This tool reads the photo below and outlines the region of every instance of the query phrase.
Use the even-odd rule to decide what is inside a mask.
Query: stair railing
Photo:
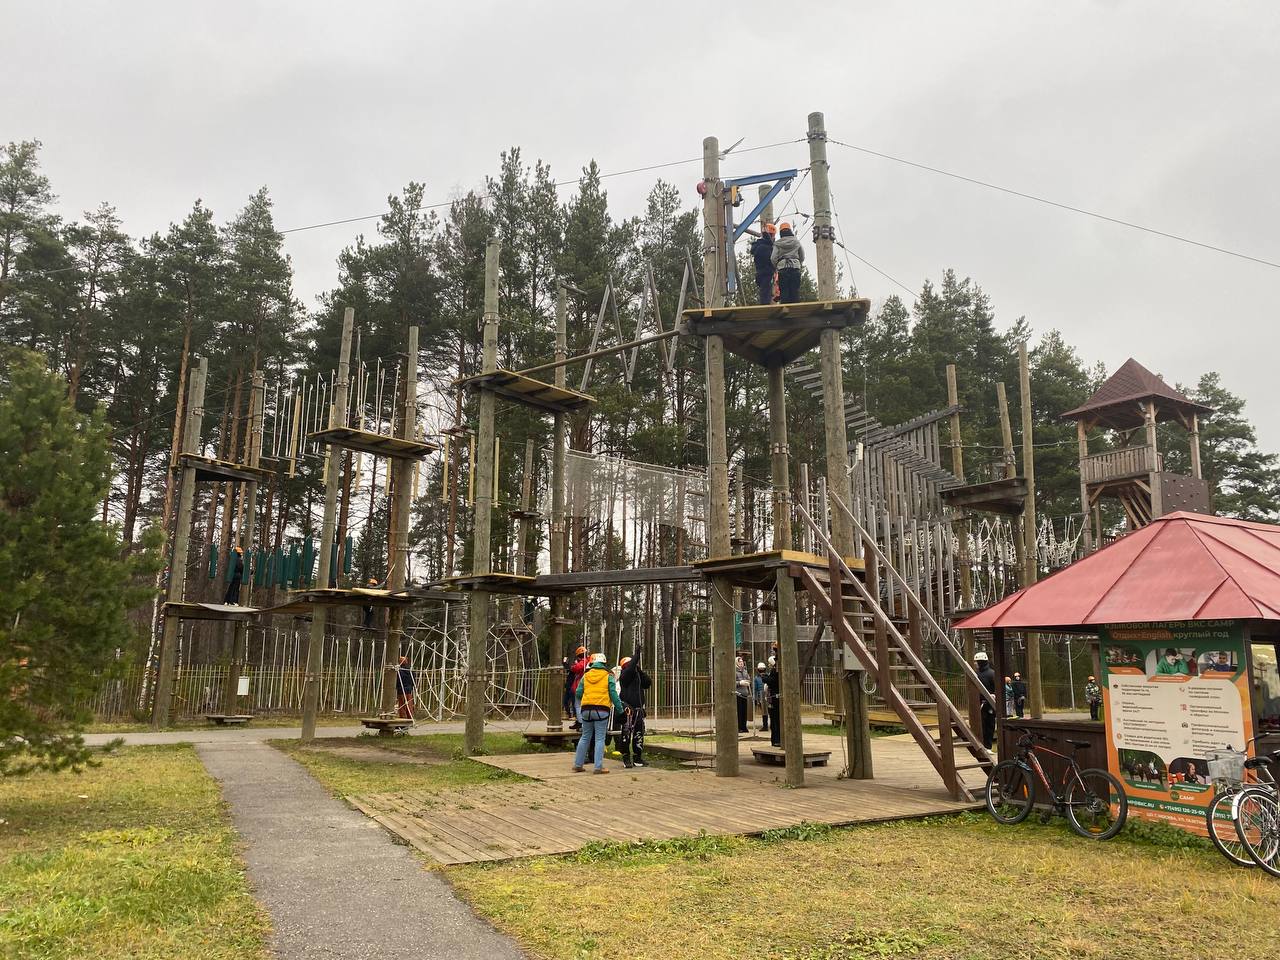
[[[966,660],[963,654],[955,645],[947,632],[933,617],[901,573],[892,564],[871,535],[852,513],[838,494],[830,493],[831,498],[850,521],[866,547],[878,560],[921,616],[923,621],[930,627],[937,638],[948,650],[959,664],[963,672],[991,708],[999,715],[995,698],[982,684],[976,672]]]

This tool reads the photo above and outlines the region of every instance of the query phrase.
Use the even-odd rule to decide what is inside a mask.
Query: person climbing
[[[996,685],[997,681],[996,675],[989,663],[987,654],[983,651],[978,651],[974,656],[974,665],[980,682],[985,690],[994,698],[997,693]],[[985,748],[989,750],[993,748],[996,725],[996,710],[984,697],[981,709],[982,741]]]
[[[231,605],[238,605],[244,570],[243,549],[238,545],[233,547],[229,557],[229,580],[224,599],[224,604]]]
[[[576,700],[578,689],[589,662],[585,646],[578,646],[575,652],[575,661],[570,665],[569,692],[569,708],[574,717],[574,722],[570,728],[577,731],[582,729],[581,719],[578,712]]]
[[[747,714],[748,699],[751,693],[751,678],[744,659],[741,655],[735,658],[735,695],[738,729],[738,733],[748,733]]]
[[[782,744],[781,738],[782,734],[781,724],[780,679],[776,656],[770,656],[768,660],[768,667],[764,679],[767,695],[767,715],[769,723],[771,745],[779,748]]]
[[[607,773],[603,765],[605,739],[610,718],[613,710],[630,711],[619,697],[616,683],[610,671],[604,653],[597,653],[592,656],[590,664],[584,672],[578,685],[575,696],[582,728],[575,755],[573,772],[581,772],[585,769],[588,747],[593,746],[595,774]]]
[[[779,225],[777,238],[774,243],[770,261],[777,269],[781,303],[799,303],[801,275],[801,266],[804,261],[804,250],[799,239],[794,234],[789,223],[784,222]]]
[[[413,719],[413,704],[416,687],[416,681],[407,657],[401,656],[396,674],[396,681],[398,712],[398,716],[403,719]]]
[[[625,767],[644,767],[643,752],[645,731],[646,699],[645,691],[651,687],[651,678],[643,669],[640,662],[641,650],[638,646],[633,655],[622,659],[619,681],[619,697],[629,709],[625,714],[621,738],[621,751]]]
[[[1102,691],[1094,676],[1090,674],[1084,689],[1085,698],[1089,708],[1091,721],[1100,721],[1100,711],[1102,703]]]
[[[774,247],[774,236],[777,231],[773,224],[766,223],[762,225],[760,236],[750,244],[750,251],[754,262],[759,304],[764,305],[772,304],[774,295],[774,268],[772,258]]]
[[[1025,704],[1027,696],[1027,685],[1021,676],[1020,672],[1015,671],[1012,678],[1012,691],[1014,712],[1018,718],[1024,718]]]
[[[753,698],[756,707],[759,711],[762,719],[761,732],[767,732],[769,728],[769,720],[767,698],[767,689],[765,682],[766,663],[761,662],[757,664],[756,674],[753,680]]]

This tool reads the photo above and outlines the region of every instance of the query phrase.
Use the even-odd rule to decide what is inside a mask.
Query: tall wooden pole
[[[1015,477],[1017,468],[1015,458],[1010,416],[1005,384],[999,381],[996,385],[998,414],[1001,427],[1004,464],[1004,476]],[[1017,526],[1022,523],[1022,518],[1011,520],[1015,528],[1014,546],[1016,559],[1017,579],[1019,587],[1028,586],[1026,571],[1026,536],[1024,528]]]
[[[474,469],[475,491],[472,573],[478,575],[490,573],[492,494],[494,481],[495,395],[491,390],[483,389],[479,393],[478,433],[476,439]],[[488,591],[473,589],[470,599],[464,752],[471,756],[482,750],[487,686],[486,670],[491,597]],[[494,238],[489,241],[486,253],[482,356],[482,373],[493,373],[497,368],[500,239]]]
[[[1190,415],[1189,424],[1189,448],[1192,477],[1198,480],[1203,479],[1201,459],[1200,438],[1198,415],[1194,412]]]
[[[313,606],[305,676],[301,740],[308,741],[314,738],[319,705],[326,613],[324,605],[318,604]],[[336,455],[336,448],[330,446],[325,459],[325,497],[319,551],[319,584],[325,588],[329,584],[333,542],[335,537],[337,501],[342,459]],[[349,370],[354,310],[348,306],[344,311],[339,362],[329,421],[330,428],[346,425]]]
[[[549,544],[550,553],[549,564],[551,574],[564,573],[566,552],[565,501],[564,495],[566,450],[567,440],[564,414],[558,411],[554,415],[551,490],[551,522]],[[563,681],[561,674],[564,655],[563,640],[564,632],[565,598],[554,594],[550,599],[550,620],[546,714],[548,730],[561,730],[563,713],[558,679]],[[554,370],[554,384],[562,390],[566,385],[566,372],[563,363],[567,355],[567,289],[562,279],[557,286],[555,352],[554,358],[559,365]]]
[[[184,600],[192,511],[195,489],[195,467],[183,465],[181,474],[166,597],[168,603],[180,603]],[[152,714],[152,726],[158,728],[169,724],[172,706],[172,694],[180,620],[175,613],[165,612]],[[189,374],[187,420],[182,443],[182,452],[192,454],[199,452],[204,410],[204,399],[208,368],[207,358],[201,356],[195,369]]]
[[[407,580],[409,546],[408,537],[412,507],[413,477],[416,461],[406,458],[395,458],[389,466],[392,478],[391,531],[388,546],[388,564],[387,590],[394,594],[404,590]],[[397,706],[396,679],[400,656],[405,614],[403,607],[393,607],[389,610],[387,631],[384,638],[381,707],[383,713],[391,713]],[[399,436],[403,439],[416,440],[418,361],[418,326],[409,326],[407,333],[407,349],[403,406],[399,419]]]
[[[243,496],[244,514],[239,527],[238,543],[242,551],[241,557],[245,606],[252,606],[253,578],[250,572],[250,561],[254,548],[258,484],[255,479],[246,483]],[[255,468],[259,466],[263,432],[264,378],[262,371],[255,371],[252,376],[249,410],[250,419],[244,461],[247,466]],[[242,620],[233,624],[233,652],[223,690],[222,709],[225,714],[236,714],[238,682],[247,659],[248,623]]]
[[[965,521],[957,517],[952,526],[957,545],[956,557],[959,568],[959,582],[962,607],[968,611],[973,605],[972,573],[970,563],[968,529]],[[949,437],[951,449],[951,473],[963,483],[965,479],[964,454],[959,410],[955,409],[949,417]],[[968,683],[966,687],[966,700],[970,729],[980,729],[981,719],[981,694]],[[959,406],[957,375],[955,364],[947,364],[946,375],[948,405],[954,408]],[[976,651],[976,646],[972,630],[964,630],[962,634],[965,662],[972,664]]]
[[[707,439],[709,517],[709,557],[728,557],[731,551],[726,423],[726,407],[723,339],[716,334],[705,338]],[[715,771],[718,776],[737,776],[739,767],[735,692],[733,586],[724,578],[713,578],[711,590],[713,699],[716,744]],[[723,306],[725,283],[725,238],[722,187],[719,172],[719,139],[710,136],[704,140],[704,301],[708,308]]]
[[[1021,401],[1023,456],[1023,469],[1027,484],[1027,496],[1024,509],[1024,527],[1026,576],[1024,582],[1025,586],[1032,586],[1038,578],[1037,520],[1036,516],[1034,442],[1029,366],[1026,343],[1019,344],[1019,366]],[[1028,684],[1028,699],[1032,717],[1039,720],[1043,715],[1043,704],[1039,633],[1029,632],[1026,637]]]
[[[1143,404],[1146,441],[1151,451],[1150,455],[1151,471],[1148,477],[1151,497],[1150,519],[1153,520],[1163,515],[1162,490],[1159,476],[1160,464],[1157,446],[1157,413],[1154,401],[1148,400]]]
[[[853,557],[858,552],[850,516],[836,502],[838,497],[850,511],[853,507],[843,389],[842,345],[839,329],[823,329],[820,341],[820,361],[823,397],[827,491],[830,498],[831,541],[842,557]],[[835,300],[837,291],[825,123],[821,111],[808,115],[808,138],[813,196],[813,224],[818,295],[820,301]],[[846,710],[846,736],[848,741],[850,769],[869,777],[872,769],[870,735],[866,711],[850,704]],[[864,696],[861,684],[846,681],[845,692],[855,696]]]
[[[1084,551],[1087,555],[1094,550],[1094,535],[1091,506],[1089,497],[1088,484],[1085,477],[1085,462],[1089,455],[1088,450],[1088,429],[1085,418],[1081,417],[1077,422],[1078,455],[1080,478],[1080,491],[1083,522],[1082,530],[1083,534]]]

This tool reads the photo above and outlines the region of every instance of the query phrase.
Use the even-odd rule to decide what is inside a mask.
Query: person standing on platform
[[[1004,681],[1005,716],[1011,716],[1014,712],[1014,701],[1013,682],[1011,677],[1005,676]]]
[[[1014,672],[1012,680],[1013,711],[1019,719],[1024,718],[1025,706],[1027,695],[1027,685],[1021,676],[1020,672]]]
[[[1102,702],[1102,691],[1094,676],[1090,675],[1084,688],[1085,698],[1089,708],[1091,721],[1099,721]]]
[[[366,605],[362,607],[363,615],[363,629],[374,629],[375,608],[371,605]],[[367,582],[367,589],[375,591],[378,587],[378,581],[371,577]]]
[[[651,687],[651,679],[641,666],[640,659],[641,651],[638,647],[632,657],[624,657],[621,662],[621,672],[619,678],[619,697],[628,709],[624,718],[621,739],[621,751],[625,767],[644,767],[643,752],[645,731],[646,699],[645,691]]]
[[[997,695],[996,685],[997,681],[996,675],[989,663],[987,654],[983,651],[978,651],[974,657],[974,665],[979,681],[983,687],[994,699]],[[981,709],[982,741],[985,748],[989,750],[993,748],[996,724],[996,713],[994,708],[984,697]]]
[[[413,719],[413,704],[416,687],[416,681],[407,657],[401,656],[397,670],[396,679],[398,710],[398,716],[403,719]]]
[[[575,661],[570,665],[569,690],[569,709],[574,717],[574,722],[570,729],[582,730],[581,720],[576,709],[576,694],[583,675],[588,665],[587,649],[583,646],[579,646],[575,652]]]
[[[769,725],[771,746],[782,747],[782,740],[780,703],[781,682],[776,657],[771,656],[768,661],[768,667],[764,679],[768,703],[767,714]]]
[[[232,549],[229,559],[229,580],[223,603],[229,605],[238,605],[244,570],[243,549],[237,545]]]
[[[769,728],[769,723],[767,689],[764,678],[766,670],[766,664],[762,662],[757,664],[756,674],[753,680],[753,697],[755,706],[759,711],[762,719],[761,732],[767,732]]]
[[[747,714],[748,699],[751,693],[751,678],[743,656],[737,656],[735,662],[735,694],[738,728],[738,733],[748,733]]]
[[[760,236],[749,245],[754,262],[756,283],[758,288],[758,301],[760,305],[768,305],[773,303],[775,269],[772,259],[776,229],[775,225],[766,223],[762,226]]]
[[[790,224],[785,222],[779,225],[778,232],[771,255],[772,264],[777,268],[780,303],[799,303],[801,276],[801,267],[804,261],[804,250],[799,240],[792,231]]]
[[[604,654],[598,652],[592,658],[578,685],[575,696],[582,728],[575,755],[574,772],[584,771],[589,746],[593,748],[594,760],[594,774],[608,773],[603,766],[605,743],[609,721],[614,710],[624,711],[628,710],[619,697],[616,683],[609,669]]]

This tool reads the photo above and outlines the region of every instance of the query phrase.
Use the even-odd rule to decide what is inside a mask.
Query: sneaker
[[[597,768],[593,770],[593,774],[605,774],[609,773],[609,770],[604,768]]]
[[[573,772],[584,772],[585,768],[582,766],[573,766],[572,769]]]
[[[637,759],[633,762],[633,766],[638,767],[643,767],[648,766],[642,761]]]
[[[624,761],[624,767],[628,769],[632,768],[637,765],[632,762],[628,761]]]

